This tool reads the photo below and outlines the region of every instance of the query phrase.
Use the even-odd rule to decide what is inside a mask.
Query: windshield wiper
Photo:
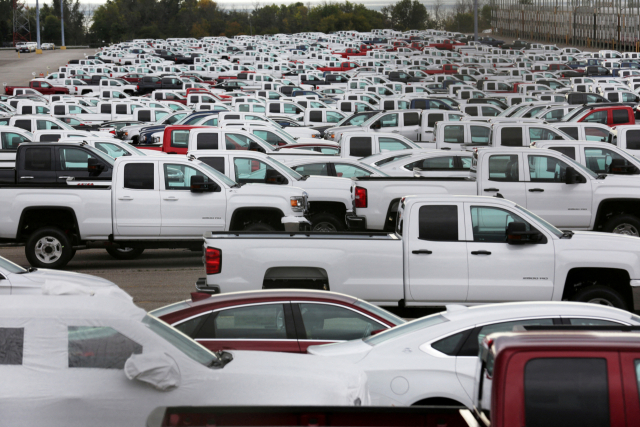
[[[38,270],[38,269],[34,267],[30,267],[24,271],[17,273],[18,274],[26,274],[34,272]]]
[[[221,369],[222,368],[233,360],[233,357],[231,353],[220,350],[222,351],[214,352],[212,353],[217,357],[212,360],[208,367]]]
[[[607,175],[608,174],[598,174],[597,179],[606,179]]]

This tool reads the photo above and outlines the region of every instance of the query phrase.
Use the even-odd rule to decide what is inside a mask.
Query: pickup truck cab
[[[27,258],[31,265],[38,267],[61,268],[72,259],[76,250],[92,247],[105,247],[112,256],[121,259],[133,259],[148,248],[188,248],[196,250],[202,246],[201,234],[208,230],[264,230],[265,225],[278,230],[298,230],[309,226],[304,216],[307,210],[307,197],[303,190],[290,186],[240,185],[198,160],[175,156],[148,157],[126,156],[114,160],[95,149],[94,154],[112,167],[112,181],[70,180],[60,185],[21,183],[0,185],[0,196],[5,202],[0,205],[0,241],[24,244]],[[41,145],[25,148],[38,151],[32,155],[26,155],[25,160],[41,168],[56,163],[52,146]],[[72,167],[85,174],[93,166],[86,154],[81,161],[79,155]],[[59,149],[77,149],[67,144]],[[53,172],[58,180],[62,176]]]
[[[572,113],[571,118],[567,121],[576,122],[581,122],[598,123],[610,126],[634,125],[636,121],[634,109],[627,105],[621,104],[597,104],[593,105],[586,105]]]
[[[439,306],[456,302],[467,304],[514,301],[546,301],[566,299],[585,302],[603,298],[616,307],[633,308],[633,296],[640,294],[640,288],[632,278],[640,274],[638,245],[631,239],[599,233],[573,233],[560,231],[541,218],[513,202],[500,198],[433,195],[429,197],[409,196],[401,199],[395,233],[388,234],[378,233],[358,236],[285,234],[236,236],[222,233],[210,233],[205,236],[205,252],[218,254],[217,260],[222,263],[216,273],[207,275],[206,284],[197,287],[203,291],[228,292],[283,287],[287,276],[303,279],[318,278],[318,282],[307,282],[306,286],[346,293],[381,306]],[[593,278],[611,275],[612,269],[619,271],[606,282]],[[633,255],[627,260],[620,260],[620,250]],[[356,204],[361,194],[356,186]]]
[[[219,171],[241,185],[253,183],[299,187],[308,193],[309,209],[308,215],[312,231],[333,232],[342,231],[351,225],[359,223],[353,212],[353,183],[350,179],[325,176],[304,176],[295,171],[272,156],[255,151],[223,150],[208,150],[204,149],[191,152],[194,157]]]
[[[68,94],[69,90],[64,87],[57,87],[48,82],[44,79],[36,79],[29,82],[28,86],[24,87],[18,86],[4,86],[5,94],[10,95],[17,95],[16,90],[29,88],[34,90],[43,95],[56,94]]]
[[[607,142],[610,140],[611,130],[609,126],[597,123],[587,122],[554,122],[552,125],[574,139],[579,140],[583,140]]]
[[[353,132],[369,132],[373,133],[377,132],[392,133],[396,133],[406,137],[413,141],[418,141],[418,135],[421,131],[421,121],[420,117],[422,110],[414,110],[405,109],[401,110],[384,111],[377,114],[367,120],[359,126],[344,126],[327,129],[324,134],[332,141],[339,141],[343,134]]]

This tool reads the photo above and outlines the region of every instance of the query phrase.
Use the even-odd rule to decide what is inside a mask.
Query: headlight
[[[336,138],[335,137],[335,133],[331,133],[330,135],[329,133],[329,138],[332,139]]]
[[[128,136],[128,131],[125,131],[124,134],[126,136]]]
[[[290,197],[290,201],[291,207],[294,212],[303,212],[305,209],[305,197],[304,195],[302,196],[294,196]]]
[[[160,142],[160,138],[158,137],[154,137],[153,140],[154,143],[158,143]]]

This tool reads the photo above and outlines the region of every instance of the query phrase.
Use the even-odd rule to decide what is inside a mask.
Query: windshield
[[[2,257],[0,257],[0,268],[5,270],[9,272],[10,273],[23,273],[27,271],[27,270]]]
[[[289,167],[276,160],[272,157],[270,155],[269,159],[274,163],[293,177],[297,180],[303,179],[303,175],[302,175]]]
[[[534,218],[549,231],[557,237],[561,237],[564,233],[560,230],[545,220],[528,210],[516,204],[516,208]]]
[[[581,112],[587,111],[588,109],[584,107],[580,108],[577,108],[573,110],[564,116],[559,120],[562,122],[573,121],[572,118],[577,117],[583,113]]]
[[[406,323],[406,321],[390,312],[368,302],[359,299],[355,303],[355,305],[365,309],[370,312],[378,316],[395,325],[400,325]]]
[[[108,163],[109,165],[114,166],[114,158],[111,157],[99,150],[94,147],[88,146],[85,147],[90,150],[96,157],[98,157]]]
[[[401,325],[372,336],[363,339],[364,342],[372,346],[374,346],[419,330],[449,321],[445,317],[440,314],[435,314],[433,315],[427,316]]]
[[[237,183],[207,164],[201,161],[198,164],[208,172],[214,177],[219,179],[225,183],[225,185],[230,186],[228,187],[233,187],[238,185]]]
[[[142,319],[142,323],[148,327],[152,331],[186,355],[195,361],[205,366],[210,367],[213,363],[218,361],[218,357],[213,353],[198,343],[182,333],[156,318],[149,315],[147,315]]]
[[[368,112],[366,113],[358,113],[343,119],[335,125],[336,127],[341,126],[356,126],[360,125],[373,116],[379,113],[377,112]]]

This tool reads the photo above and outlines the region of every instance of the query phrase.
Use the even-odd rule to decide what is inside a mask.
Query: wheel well
[[[613,216],[619,214],[629,214],[634,215],[640,219],[640,200],[634,199],[609,199],[601,202],[598,209],[594,226],[594,230],[601,230],[606,222],[608,220]]]
[[[241,231],[249,224],[259,222],[270,225],[277,230],[285,230],[283,225],[281,222],[281,218],[285,216],[279,209],[271,208],[249,207],[251,208],[240,208],[233,212],[229,229],[231,231]]]
[[[263,289],[275,289],[292,288],[305,289],[330,290],[329,285],[328,275],[325,269],[317,267],[273,267],[266,270],[263,282]]]
[[[391,231],[391,232],[395,231],[397,219],[397,212],[400,200],[402,200],[400,198],[394,199],[390,202],[385,220],[384,231]]]
[[[347,210],[344,204],[339,202],[325,202],[327,201],[317,202],[315,201],[310,203],[309,215],[312,215],[320,213],[328,213],[334,215],[343,220]]]
[[[595,284],[609,287],[620,293],[627,303],[629,307],[633,307],[633,300],[629,273],[623,269],[605,268],[576,268],[569,271],[565,283],[562,299],[569,299],[576,293],[584,288]]]
[[[465,405],[453,399],[446,398],[442,397],[433,397],[431,398],[423,399],[419,401],[412,404],[411,406],[460,406],[464,407]]]
[[[73,243],[78,243],[79,237],[79,230],[77,220],[75,213],[72,208],[58,207],[33,207],[25,209],[22,213],[19,224],[18,231],[16,238],[22,241],[26,240],[32,232],[40,228],[49,226],[58,227],[68,234]]]

